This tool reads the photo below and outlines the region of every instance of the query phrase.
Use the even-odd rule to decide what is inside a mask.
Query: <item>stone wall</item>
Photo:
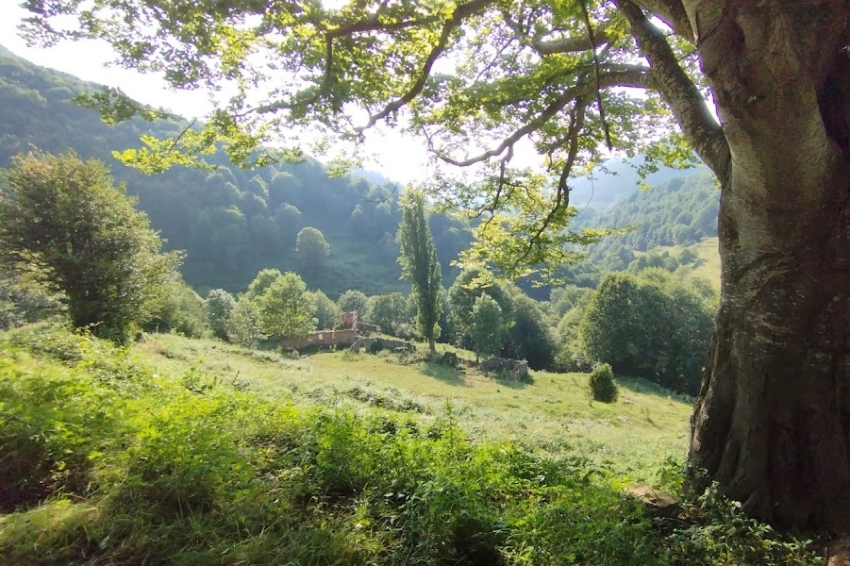
[[[293,349],[298,350],[310,347],[349,347],[357,341],[358,338],[356,329],[345,329],[341,330],[327,330],[312,332],[308,334],[306,338],[294,338],[283,341],[281,345],[284,349]]]

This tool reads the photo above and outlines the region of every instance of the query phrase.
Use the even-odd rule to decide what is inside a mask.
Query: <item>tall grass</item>
[[[621,491],[622,480],[607,468],[575,453],[553,454],[523,442],[474,439],[458,424],[460,408],[449,402],[428,415],[416,410],[388,410],[373,402],[359,409],[258,394],[230,377],[184,371],[170,375],[100,341],[41,326],[0,336],[0,472],[6,480],[29,478],[12,497],[4,492],[0,520],[0,564],[259,564],[500,565],[577,564],[624,565],[701,564],[815,564],[818,560],[797,541],[785,539],[746,519],[712,493],[692,507],[689,521],[680,525],[662,524]]]

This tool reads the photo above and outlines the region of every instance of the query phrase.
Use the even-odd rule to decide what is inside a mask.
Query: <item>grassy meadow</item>
[[[553,455],[576,454],[606,466],[639,483],[652,483],[659,465],[669,460],[684,461],[691,401],[671,394],[641,380],[620,379],[621,394],[617,404],[591,402],[587,375],[532,372],[532,383],[499,382],[471,367],[452,368],[418,360],[408,363],[388,351],[378,355],[323,352],[292,360],[270,352],[253,351],[211,340],[189,340],[175,335],[154,335],[132,349],[141,359],[165,373],[178,376],[193,369],[208,379],[237,380],[245,390],[271,400],[290,399],[296,403],[313,403],[356,410],[378,409],[414,413],[426,421],[443,416],[450,410],[457,423],[471,438],[523,443]],[[441,345],[439,349],[457,352],[461,358],[473,359],[472,353]]]
[[[620,379],[620,399],[613,405],[590,402],[586,375],[533,372],[528,383],[497,381],[468,366],[457,369],[424,362],[422,354],[318,353],[293,360],[277,352],[248,350],[217,342],[154,334],[126,349],[45,324],[0,334],[0,564],[350,565],[531,565],[816,564],[824,562],[804,541],[780,537],[768,527],[747,519],[713,490],[683,504],[676,517],[657,517],[623,491],[632,484],[648,484],[678,493],[690,405],[642,382]]]

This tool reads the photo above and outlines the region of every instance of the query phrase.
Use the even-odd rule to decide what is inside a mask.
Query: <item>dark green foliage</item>
[[[221,289],[214,289],[208,293],[205,306],[206,308],[207,319],[214,335],[223,340],[228,340],[227,328],[227,324],[236,305],[236,299],[229,293]]]
[[[449,299],[451,306],[453,320],[459,331],[464,332],[469,328],[472,318],[472,311],[476,300],[485,292],[497,302],[506,320],[512,321],[514,308],[512,295],[507,285],[500,281],[482,281],[486,275],[481,269],[469,269],[460,273],[449,290]]]
[[[368,314],[367,319],[370,323],[379,325],[384,333],[395,336],[409,337],[412,327],[411,323],[413,318],[409,316],[406,298],[400,293],[392,293],[387,295],[381,295],[370,297],[368,303]]]
[[[615,403],[618,397],[618,388],[614,380],[613,370],[609,364],[598,364],[594,366],[590,374],[589,383],[592,399],[599,402],[608,403]]]
[[[553,368],[557,347],[553,334],[547,323],[546,318],[538,302],[530,298],[515,288],[512,295],[513,307],[513,324],[510,326],[506,341],[502,349],[502,356],[514,359],[527,361],[531,369],[540,370]]]
[[[296,246],[295,250],[299,266],[303,270],[308,273],[315,274],[321,271],[330,252],[330,247],[326,241],[322,232],[315,228],[311,227],[306,227],[299,232],[296,239]]]
[[[417,328],[420,334],[428,340],[431,351],[435,350],[435,340],[440,334],[439,320],[442,308],[442,282],[441,269],[426,216],[425,209],[424,195],[410,191],[405,196],[402,219],[399,229],[399,239],[401,243],[401,254],[399,258],[403,276],[412,282],[412,293],[417,305]]]
[[[143,325],[143,329],[147,331],[165,332],[172,331],[188,337],[197,338],[209,335],[211,328],[204,300],[175,273],[167,282],[164,290],[161,294],[158,304],[151,317]]]
[[[321,291],[315,291],[312,294],[316,309],[317,329],[321,330],[328,329],[333,329],[339,322],[341,313],[339,308],[336,303],[329,298]]]
[[[19,325],[47,319],[56,316],[62,316],[66,313],[61,302],[61,296],[50,292],[36,280],[32,274],[20,274],[0,268],[0,329],[4,330]]]
[[[134,209],[135,202],[124,194],[123,189],[115,186],[104,164],[96,160],[84,161],[72,153],[57,156],[32,153],[15,157],[12,168],[3,174],[0,190],[0,260],[11,269],[34,274],[52,290],[61,293],[73,325],[79,328],[90,328],[98,335],[123,340],[132,326],[147,319],[164,291],[166,282],[181,260],[180,253],[160,253],[161,239],[149,227],[147,215]]]
[[[702,368],[705,364],[710,336],[713,328],[713,313],[715,306],[690,288],[674,280],[664,270],[647,270],[639,277],[627,274],[612,274],[607,276],[585,310],[579,328],[579,334],[591,358],[611,365],[617,373],[645,378],[670,389],[692,395],[696,394],[702,378]]]

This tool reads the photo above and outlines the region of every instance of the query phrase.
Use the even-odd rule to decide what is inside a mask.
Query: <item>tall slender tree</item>
[[[403,212],[399,232],[401,251],[399,259],[404,278],[411,280],[413,293],[417,306],[417,326],[420,333],[428,340],[430,350],[435,352],[435,341],[440,333],[439,321],[442,307],[441,294],[441,269],[426,216],[424,196],[421,192],[410,191],[402,199]]]

